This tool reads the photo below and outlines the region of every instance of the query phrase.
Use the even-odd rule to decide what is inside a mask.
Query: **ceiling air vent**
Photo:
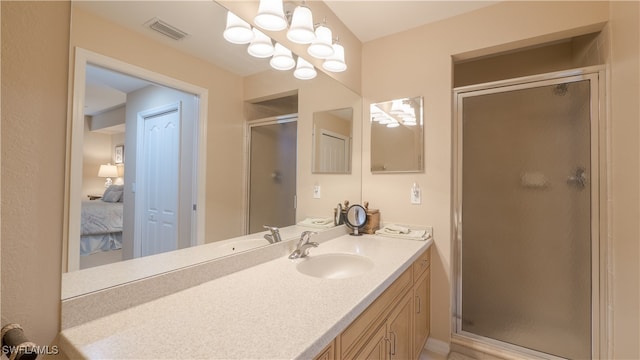
[[[146,24],[149,28],[175,40],[180,40],[184,38],[189,35],[189,34],[163,21],[158,18],[154,18],[149,21]]]

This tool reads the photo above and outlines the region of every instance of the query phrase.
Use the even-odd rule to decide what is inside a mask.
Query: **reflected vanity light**
[[[254,38],[249,45],[247,50],[249,54],[255,57],[260,58],[266,58],[272,56],[274,53],[274,47],[271,38],[269,37],[259,30],[253,27]]]
[[[305,6],[297,6],[294,10],[290,27],[287,33],[287,39],[298,44],[311,44],[315,38],[314,26],[312,14],[311,10]]]
[[[344,47],[337,42],[332,45],[334,51],[333,55],[329,56],[323,63],[323,68],[328,71],[335,72],[342,72],[346,70],[347,66],[345,62]]]
[[[306,51],[312,56],[319,59],[326,59],[334,54],[334,49],[332,45],[332,33],[330,29],[324,25],[320,25],[316,28],[315,33],[316,37]]]
[[[312,79],[316,77],[317,73],[314,67],[308,62],[304,59],[298,56],[296,69],[294,72],[294,76],[298,79],[303,80],[307,80]]]
[[[388,112],[379,107],[375,104],[370,105],[370,110],[372,121],[377,122],[390,128],[399,126],[401,124],[407,126],[413,126],[417,125],[417,121],[414,109],[412,107],[409,99],[399,99],[392,101]]]
[[[284,13],[283,0],[260,0],[258,12],[254,18],[256,25],[265,30],[272,31],[278,31],[286,29],[288,24]]]
[[[113,182],[111,178],[115,178],[118,177],[118,169],[116,165],[113,165],[109,163],[105,165],[100,165],[100,167],[98,173],[98,177],[101,177],[106,178],[105,183],[105,189],[113,184]]]
[[[276,43],[274,55],[270,61],[270,65],[277,70],[289,70],[295,67],[296,63],[293,58],[291,50],[287,48],[279,43]]]
[[[246,44],[250,43],[254,36],[253,32],[250,25],[246,22],[233,13],[229,11],[227,12],[226,27],[223,33],[223,37],[229,42],[235,44]]]

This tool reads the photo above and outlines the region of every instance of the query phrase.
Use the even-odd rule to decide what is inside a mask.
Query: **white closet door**
[[[178,107],[170,110],[144,117],[144,162],[142,166],[144,177],[144,186],[141,190],[144,194],[143,208],[144,214],[142,237],[142,256],[150,255],[177,249],[178,205],[180,137],[180,112]]]
[[[344,138],[322,131],[320,139],[320,147],[321,151],[320,158],[320,172],[327,173],[340,173],[348,171],[347,167],[348,145],[348,138]]]

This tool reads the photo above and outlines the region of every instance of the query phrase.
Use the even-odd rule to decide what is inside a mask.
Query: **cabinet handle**
[[[390,354],[392,355],[396,355],[396,334],[394,332],[390,332],[390,335],[393,335],[392,349]]]
[[[392,354],[391,351],[391,342],[389,338],[385,337],[384,340],[389,343],[389,357],[390,359]]]
[[[424,267],[428,264],[428,260],[425,259],[421,261],[421,266]]]
[[[418,296],[416,296],[416,300],[418,309],[416,313],[421,313],[421,298]]]

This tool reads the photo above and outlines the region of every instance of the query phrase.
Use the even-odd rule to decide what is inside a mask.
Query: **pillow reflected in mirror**
[[[102,201],[115,203],[116,202],[122,202],[124,187],[123,185],[110,185],[105,191],[102,197]]]

